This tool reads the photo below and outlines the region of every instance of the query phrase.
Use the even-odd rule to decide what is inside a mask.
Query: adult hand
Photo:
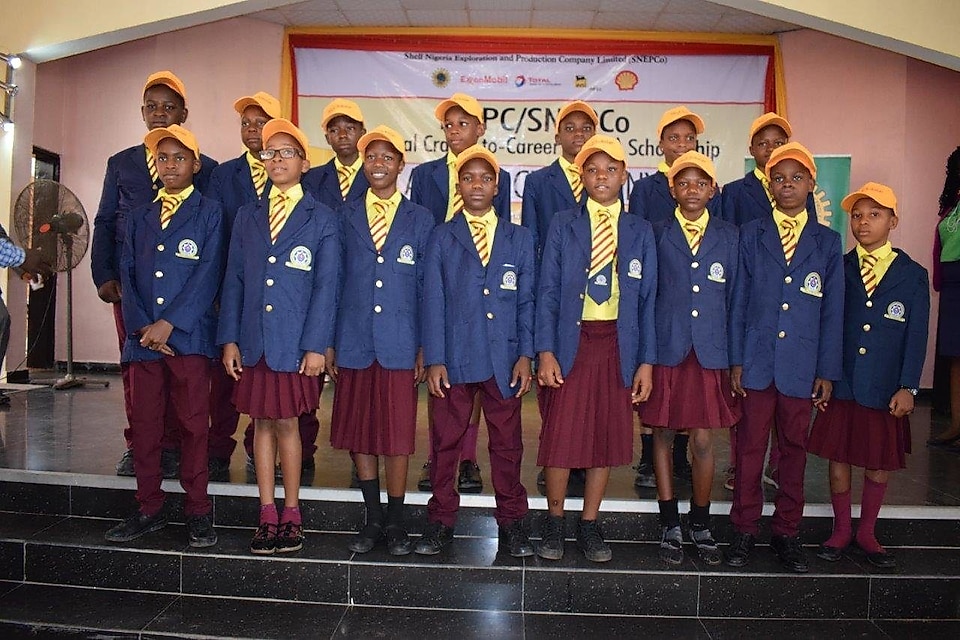
[[[104,302],[113,304],[121,301],[121,286],[119,281],[113,280],[103,283],[98,289],[98,297]]]

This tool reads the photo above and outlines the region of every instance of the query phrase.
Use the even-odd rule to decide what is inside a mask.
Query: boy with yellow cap
[[[520,410],[522,396],[528,392],[532,382],[535,264],[533,241],[528,229],[498,217],[493,205],[497,192],[498,164],[493,154],[479,144],[460,151],[454,168],[459,178],[455,188],[462,199],[462,214],[435,228],[427,246],[422,315],[422,339],[428,386],[433,402],[433,423],[430,430],[432,455],[431,476],[433,495],[428,504],[428,528],[414,549],[418,554],[435,555],[451,542],[460,500],[454,481],[475,398],[479,396],[488,428],[491,475],[496,497],[495,516],[499,527],[500,547],[514,557],[533,556],[524,520],[528,510],[526,491],[519,478],[523,448]]]
[[[132,209],[152,203],[162,185],[152,153],[145,144],[137,144],[110,157],[107,164],[99,207],[95,218],[91,252],[91,271],[100,299],[112,305],[121,352],[127,336],[120,303],[122,295],[119,268],[120,253],[124,242],[126,221]],[[154,73],[147,78],[142,93],[141,117],[149,130],[184,123],[188,114],[186,92],[182,81],[173,73],[165,70]],[[117,465],[117,475],[134,476],[130,429],[132,409],[127,365],[121,362],[125,407],[128,425],[124,432],[127,448]],[[165,478],[175,478],[177,474],[177,450],[180,444],[176,439],[177,427],[172,421],[168,424],[164,441],[163,466]],[[200,155],[200,169],[192,181],[198,190],[204,192],[216,162],[205,155]]]
[[[829,460],[829,479],[834,518],[832,536],[820,546],[817,556],[828,561],[838,561],[854,539],[872,565],[882,568],[894,568],[897,560],[877,542],[874,531],[891,471],[905,468],[905,454],[910,452],[909,416],[913,409],[926,352],[929,311],[928,272],[901,249],[893,249],[888,236],[899,224],[897,199],[891,187],[870,181],[843,199],[841,205],[850,215],[851,230],[858,243],[844,258],[845,289],[843,351],[843,375],[837,384],[829,410],[816,414],[807,450]],[[863,467],[865,474],[859,525],[854,538],[851,520],[851,466]]]
[[[656,354],[654,311],[658,269],[655,243],[650,223],[638,216],[624,215],[619,194],[627,179],[625,153],[618,139],[597,134],[585,142],[574,161],[580,169],[588,199],[578,207],[556,213],[545,238],[539,280],[536,312],[536,345],[543,425],[537,463],[544,467],[548,512],[541,528],[542,542],[536,553],[545,559],[558,560],[563,557],[565,533],[564,503],[570,469],[586,468],[583,508],[576,530],[578,546],[590,562],[604,562],[612,559],[612,550],[604,541],[597,517],[612,467],[630,463],[633,449],[632,403],[645,402],[651,393],[652,369]]]
[[[362,170],[363,163],[357,146],[360,137],[366,133],[363,115],[357,102],[338,97],[326,105],[322,113],[321,126],[327,142],[336,155],[328,162],[309,171],[302,179],[303,188],[310,192],[318,201],[336,211],[346,203],[363,199],[369,186]]]
[[[776,419],[780,451],[779,482],[771,525],[771,546],[787,569],[801,574],[809,570],[798,535],[804,502],[803,485],[811,408],[825,409],[832,395],[833,382],[841,378],[844,280],[839,234],[818,222],[815,211],[807,211],[807,197],[814,188],[817,169],[812,155],[802,144],[790,142],[773,151],[765,168],[775,202],[773,215],[748,222],[740,230],[739,268],[735,284],[730,329],[731,386],[742,398],[742,420],[739,425],[733,505],[730,518],[737,534],[726,553],[726,563],[737,568],[746,565],[756,540],[763,503],[761,477],[772,422]]]
[[[127,542],[166,526],[161,467],[161,446],[166,412],[172,409],[182,433],[180,474],[190,547],[208,547],[218,542],[212,521],[212,504],[207,494],[207,452],[209,404],[210,359],[216,357],[215,338],[217,320],[213,302],[219,290],[225,257],[225,237],[220,205],[196,191],[192,180],[201,168],[199,145],[192,133],[176,124],[151,130],[144,140],[154,159],[162,185],[153,203],[132,210],[124,228],[126,236],[120,261],[123,320],[128,329],[121,358],[128,368],[132,403],[131,438],[137,482],[138,512],[106,532],[108,542]]]

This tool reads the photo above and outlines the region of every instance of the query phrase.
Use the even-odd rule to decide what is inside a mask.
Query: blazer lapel
[[[453,233],[455,237],[463,246],[466,252],[474,258],[479,265],[480,263],[479,255],[468,226],[465,216],[459,215],[452,220],[453,228]]]
[[[369,223],[367,218],[365,206],[361,204],[356,209],[352,209],[348,219],[349,224],[360,239],[362,244],[371,251],[375,251]],[[388,243],[390,238],[388,233],[386,241]],[[393,225],[389,231],[393,232]],[[393,223],[396,224],[396,218]],[[397,216],[399,219],[399,211]]]
[[[787,266],[784,253],[777,226],[772,215],[767,219],[763,219],[760,228],[760,242],[776,261],[786,269]],[[797,263],[795,254],[793,264]]]
[[[769,209],[772,215],[772,207],[760,180],[751,172],[746,179],[746,191],[749,197],[756,202],[758,206]]]
[[[249,164],[246,159],[246,153],[240,157],[240,161],[237,166],[236,180],[244,196],[243,201],[248,202],[257,200],[257,194]],[[268,177],[267,184],[264,189],[264,193],[269,193],[270,182]]]
[[[902,257],[902,252],[898,252],[898,254],[894,259],[884,276],[880,281],[876,289],[875,294],[881,294],[890,289],[897,287],[904,279],[905,274],[903,267],[905,263]]]
[[[187,199],[183,201],[177,211],[170,220],[167,228],[162,230],[163,236],[168,236],[173,234],[193,217],[199,205],[200,199],[199,193],[195,190]],[[159,229],[159,216],[150,216],[157,221],[157,226]]]
[[[680,251],[682,255],[692,256],[691,250],[688,242],[679,222],[674,218],[670,222],[665,234],[666,239]],[[701,242],[701,254],[703,248]]]
[[[442,196],[443,202],[448,203],[450,195],[449,190],[449,174],[446,163],[447,162],[443,161],[438,163],[433,173],[434,180]]]
[[[708,255],[718,243],[720,233],[712,223],[708,222],[703,234],[697,256],[702,257]],[[715,219],[713,215],[710,219]]]
[[[808,215],[808,220],[803,229],[798,240],[798,244],[791,261],[791,265],[801,265],[820,243],[820,235],[819,224],[815,213],[812,215]]]
[[[578,215],[574,219],[571,226],[574,236],[582,249],[582,253],[586,256],[586,261],[589,265],[592,248],[592,243],[590,219],[585,205],[581,205]],[[624,214],[620,213],[621,224],[627,224],[623,222]]]
[[[270,205],[268,192],[265,192],[264,197],[257,203],[257,213],[254,217],[254,224],[260,234],[268,247],[272,245],[269,224],[269,215]]]
[[[407,229],[414,223],[414,216],[412,213],[412,205],[408,199],[402,197],[396,214],[388,232],[385,242],[384,247],[392,246],[399,242],[398,238],[405,236]],[[367,236],[370,235],[368,230]]]
[[[575,207],[578,203],[575,199],[569,182],[558,160],[551,164],[547,177],[552,188],[556,191],[562,202],[571,207]]]

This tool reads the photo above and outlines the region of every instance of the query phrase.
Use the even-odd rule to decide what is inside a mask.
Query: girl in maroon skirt
[[[221,299],[218,341],[223,347],[222,361],[229,375],[237,381],[232,398],[239,412],[248,414],[255,421],[254,454],[260,502],[260,524],[249,547],[253,554],[299,551],[303,544],[303,530],[298,498],[301,467],[301,444],[298,428],[298,415],[317,410],[326,349],[333,345],[340,262],[339,221],[333,212],[301,189],[300,176],[309,169],[307,137],[289,121],[279,118],[269,121],[262,130],[263,148],[260,154],[272,184],[268,197],[240,208],[234,223]],[[275,483],[274,464],[279,452],[284,488],[284,511],[279,517],[274,501]]]
[[[586,141],[575,159],[589,197],[583,205],[555,214],[544,241],[536,313],[535,347],[539,357],[538,377],[544,418],[537,464],[544,467],[548,511],[541,527],[542,542],[536,552],[542,558],[557,560],[563,557],[565,533],[564,501],[571,468],[586,469],[583,509],[576,530],[577,545],[590,561],[603,562],[612,559],[612,549],[605,543],[597,517],[612,466],[628,465],[633,455],[633,422],[631,402],[645,401],[649,395],[656,344],[653,313],[657,278],[657,256],[650,224],[640,216],[623,214],[620,191],[627,179],[624,149],[617,139],[598,134]]]
[[[327,350],[326,371],[336,383],[331,429],[331,443],[335,448],[349,450],[355,463],[365,506],[365,524],[347,546],[352,552],[367,553],[383,538],[391,555],[407,555],[413,551],[404,523],[403,510],[409,457],[414,451],[418,382],[422,382],[424,370],[419,331],[423,276],[423,254],[435,221],[428,210],[405,199],[397,189],[397,180],[404,166],[402,137],[390,128],[381,125],[359,138],[358,148],[369,187],[364,198],[341,208],[343,265],[335,349]],[[386,515],[381,504],[378,457],[384,457],[388,499]]]
[[[707,157],[693,150],[679,156],[667,173],[670,192],[678,204],[674,216],[654,223],[659,268],[656,304],[657,362],[653,372],[653,394],[639,409],[641,421],[654,429],[654,467],[657,483],[661,528],[660,559],[669,564],[680,565],[684,558],[678,506],[673,487],[674,437],[678,431],[689,430],[692,454],[693,492],[690,508],[690,535],[704,563],[717,566],[722,560],[709,526],[710,497],[715,468],[712,430],[733,427],[739,419],[739,406],[730,388],[727,327],[738,255],[738,233],[735,226],[720,219],[705,208],[716,191],[715,167]]]
[[[859,244],[844,257],[845,291],[842,380],[836,383],[830,407],[817,413],[808,443],[808,451],[830,460],[829,476],[834,522],[832,536],[820,546],[817,556],[828,561],[838,561],[853,540],[873,565],[884,568],[895,567],[895,558],[878,543],[874,531],[890,472],[905,467],[905,453],[910,453],[909,415],[912,411],[926,352],[929,310],[928,276],[926,270],[899,249],[892,249],[888,235],[899,223],[895,193],[888,187],[877,183],[868,183],[842,200],[842,206],[850,215],[851,231]],[[865,469],[860,522],[854,539],[851,520],[851,465]]]

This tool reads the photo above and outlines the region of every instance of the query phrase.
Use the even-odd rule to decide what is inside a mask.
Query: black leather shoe
[[[541,528],[541,542],[537,549],[537,555],[542,558],[550,560],[561,560],[564,554],[564,543],[566,535],[565,530],[565,520],[563,516],[552,516],[545,514],[542,521]]]
[[[748,563],[750,553],[755,545],[756,539],[752,534],[748,533],[737,532],[733,540],[724,553],[724,558],[727,565],[733,567],[743,567]]]
[[[807,573],[809,568],[798,536],[787,536],[773,535],[771,538],[771,548],[777,555],[783,565],[789,570],[795,573]]]
[[[653,465],[651,462],[646,462],[642,461],[636,466],[637,472],[634,482],[634,486],[638,488],[656,488],[656,482]]]
[[[163,479],[175,479],[179,477],[180,455],[180,451],[169,449],[163,449],[161,453],[161,470]]]
[[[386,527],[384,531],[388,553],[393,556],[401,556],[408,555],[413,552],[414,545],[408,534],[407,530],[401,525],[394,524]]]
[[[474,461],[465,460],[460,463],[458,478],[458,493],[481,493],[483,485],[479,467]]]
[[[418,481],[418,491],[424,492],[428,493],[432,491],[432,483],[430,477],[431,461],[428,460],[422,467]]]
[[[593,562],[606,562],[612,559],[612,549],[604,540],[601,527],[596,521],[588,521],[580,519],[577,526],[577,543],[578,547],[584,554],[587,559]]]
[[[379,522],[367,523],[351,540],[348,544],[348,549],[353,552],[358,553],[366,553],[372,550],[376,544],[383,536],[383,525]]]
[[[510,556],[518,558],[521,557],[529,557],[534,555],[534,550],[525,527],[524,526],[522,520],[516,520],[508,525],[499,527],[499,549],[503,549],[507,550]]]
[[[866,556],[867,560],[875,567],[883,569],[888,569],[895,568],[897,563],[895,557],[884,549],[879,552],[875,553],[867,553]]]
[[[124,477],[131,477],[135,476],[135,473],[133,457],[133,453],[131,449],[127,449],[122,455],[116,466],[116,475]]]
[[[836,562],[842,559],[844,549],[831,546],[825,544],[821,544],[816,554],[817,557],[829,562]]]
[[[213,481],[217,482],[222,481],[229,481],[229,472],[230,462],[228,458],[213,457],[208,458],[208,475],[209,481]]]
[[[216,545],[218,541],[218,536],[214,527],[211,514],[196,516],[188,516],[187,523],[189,546],[196,548],[204,548]]]
[[[110,542],[129,542],[149,533],[157,531],[166,526],[167,522],[165,515],[161,512],[148,516],[138,512],[130,517],[108,530],[105,534],[105,539]]]
[[[431,522],[426,530],[417,543],[414,550],[416,554],[425,555],[437,555],[448,545],[454,540],[454,531],[452,527],[448,527],[440,523],[435,523]]]

